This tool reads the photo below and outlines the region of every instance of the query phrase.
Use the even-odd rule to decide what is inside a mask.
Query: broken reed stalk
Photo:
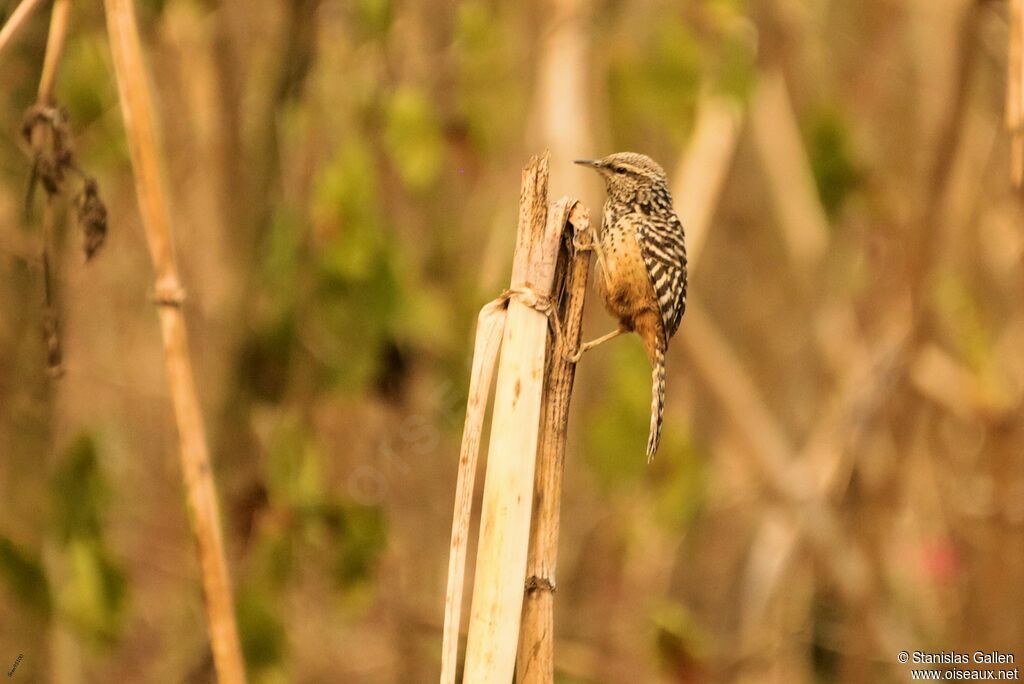
[[[576,365],[565,358],[579,348],[590,265],[590,251],[573,251],[572,237],[589,232],[589,211],[579,203],[563,198],[553,208],[549,219],[571,227],[566,236],[557,273],[564,271],[564,279],[556,277],[556,282],[564,282],[564,296],[557,298],[553,314],[557,318],[561,332],[555,339],[548,356],[541,417],[541,429],[525,590],[516,674],[519,684],[549,684],[554,678],[553,611],[560,518],[560,503],[570,401],[574,382]]]
[[[120,102],[134,174],[141,216],[156,276],[155,295],[162,331],[169,386],[179,435],[180,451],[189,511],[199,556],[214,665],[219,682],[233,684],[245,682],[245,671],[235,619],[231,588],[220,528],[219,507],[210,464],[202,417],[191,366],[187,333],[182,307],[184,294],[178,275],[171,236],[169,210],[164,194],[156,140],[155,122],[145,74],[141,45],[132,0],[105,0],[107,25]]]
[[[23,0],[10,16],[7,21],[0,30],[0,51],[1,53],[14,36],[24,25],[33,12],[42,0]]]
[[[456,678],[462,602],[468,539],[481,433],[499,348],[506,319],[507,300],[500,299],[486,305],[479,313],[467,405],[458,469],[449,562],[443,633],[441,683],[454,684]]]
[[[522,174],[518,226],[510,289],[490,307],[507,306],[503,327],[499,317],[491,319],[502,333],[483,498],[473,597],[471,606],[463,681],[468,682],[511,681],[515,665],[530,529],[535,467],[538,441],[551,290],[564,222],[558,226],[547,220],[548,154],[532,158]],[[474,393],[470,398],[467,429],[460,469],[448,583],[441,681],[447,684],[455,681],[459,615],[462,591],[464,548],[473,477],[468,468],[476,463],[475,449],[486,399],[481,381],[489,378],[491,357],[474,359]],[[482,316],[476,351],[494,348],[494,328],[485,324]]]

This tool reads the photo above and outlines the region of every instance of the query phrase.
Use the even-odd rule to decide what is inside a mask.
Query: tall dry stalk
[[[813,173],[801,137],[796,117],[783,72],[777,67],[759,73],[757,88],[751,106],[750,118],[753,135],[771,193],[785,245],[795,264],[802,269],[811,268],[820,260],[828,246],[828,219],[819,201]]]
[[[54,269],[51,249],[55,212],[51,187],[47,187],[46,200],[43,208],[41,261],[43,268],[44,292],[44,334],[47,347],[48,369],[51,376],[58,377],[63,374],[62,351],[56,302]],[[42,160],[48,160],[45,185],[59,183],[65,163],[60,157],[65,150],[66,143],[58,142],[64,134],[62,126],[55,117],[33,115],[27,131],[27,136],[32,156],[32,187],[39,179]],[[70,0],[56,0],[53,6],[42,70],[34,112],[42,112],[52,105],[57,70],[64,46],[70,9]]]
[[[552,683],[554,675],[554,619],[553,612],[560,519],[560,505],[569,409],[576,368],[565,356],[579,348],[591,253],[566,249],[564,254],[564,301],[553,312],[560,322],[561,333],[555,340],[548,357],[541,418],[541,429],[524,601],[516,673],[519,684]],[[567,221],[570,226],[567,237],[586,234],[589,229],[589,210],[574,201],[562,198],[553,208],[548,220],[565,229]]]
[[[556,232],[547,221],[548,159],[546,154],[532,159],[523,172],[516,246],[498,369],[482,507],[479,544],[465,660],[464,682],[510,681],[514,671],[528,549],[541,405],[550,298],[562,226]],[[444,683],[454,679],[454,663],[449,661],[442,673]],[[451,652],[451,642],[445,644],[446,658]],[[449,625],[445,637],[453,636]]]
[[[184,294],[177,271],[170,229],[169,209],[164,195],[153,112],[147,84],[137,24],[131,0],[105,0],[108,33],[143,225],[156,275],[155,296],[162,330],[168,379],[180,441],[180,453],[193,532],[196,539],[201,570],[214,664],[220,682],[235,684],[245,682],[245,671],[235,619],[231,587],[221,534],[218,502],[211,469],[206,438],[190,360],[187,332],[182,307]]]
[[[888,649],[899,642],[899,628],[878,612],[871,602],[873,577],[869,565],[860,548],[849,538],[820,488],[819,479],[806,462],[792,458],[796,450],[743,367],[736,352],[697,298],[690,297],[681,343],[696,373],[726,411],[738,433],[747,442],[750,464],[760,473],[765,484],[789,515],[783,526],[794,529],[807,540],[833,578],[845,600],[853,607],[864,612],[871,636],[881,648]],[[769,185],[777,195],[790,192],[780,184],[785,168],[804,178],[808,171],[794,171],[805,164],[805,153],[791,129],[784,143],[771,140],[765,123],[769,120],[785,121],[784,128],[793,129],[792,110],[780,76],[768,77],[769,86],[761,86],[760,121],[753,121],[756,130],[760,125],[760,143],[784,149],[789,161],[781,164],[764,152],[765,172],[777,180]],[[787,240],[794,262],[812,264],[827,246],[827,232],[823,237],[824,211],[819,205],[800,229],[790,227]],[[703,237],[707,234],[722,189],[720,184],[707,184],[703,192],[692,195],[689,210],[697,220],[692,228]],[[775,197],[780,214],[796,214],[798,205],[808,206],[817,202],[812,182],[801,184],[801,196],[797,201]],[[723,148],[721,158],[729,156]]]
[[[711,221],[714,205],[708,198],[717,198],[732,164],[743,120],[743,111],[740,103],[730,96],[705,91],[700,98],[694,131],[675,169],[672,193],[686,232],[688,268],[692,272],[703,251]]]

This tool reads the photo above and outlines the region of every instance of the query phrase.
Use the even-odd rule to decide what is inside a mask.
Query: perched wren
[[[579,160],[574,163],[588,166],[599,172],[605,181],[607,196],[603,211],[602,228],[597,238],[580,248],[596,250],[599,262],[598,290],[608,311],[619,320],[618,329],[602,337],[582,345],[572,360],[578,361],[582,353],[621,334],[636,331],[642,339],[652,367],[652,411],[647,450],[648,462],[652,459],[658,448],[662,430],[665,389],[665,358],[668,342],[678,329],[685,309],[687,285],[687,262],[683,227],[673,207],[665,172],[657,163],[643,154],[622,152],[597,160]]]

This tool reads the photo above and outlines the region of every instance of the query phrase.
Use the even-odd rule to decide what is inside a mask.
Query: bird
[[[577,160],[573,162],[594,169],[602,176],[607,191],[599,235],[590,234],[588,243],[577,243],[577,248],[596,251],[599,263],[598,292],[608,312],[619,321],[616,330],[592,341],[583,344],[570,360],[578,362],[584,352],[625,333],[636,332],[641,337],[652,368],[652,396],[650,428],[646,450],[648,463],[653,459],[661,440],[665,395],[665,358],[669,341],[677,332],[686,307],[687,283],[687,263],[684,228],[674,208],[666,174],[659,164],[646,155],[632,152],[620,152],[595,160]]]

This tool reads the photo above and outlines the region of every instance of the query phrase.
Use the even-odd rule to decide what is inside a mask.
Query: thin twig
[[[235,619],[231,587],[221,534],[218,499],[214,485],[203,421],[193,376],[182,303],[184,295],[177,271],[171,237],[169,210],[164,194],[156,141],[155,123],[144,67],[138,28],[131,0],[105,0],[106,18],[120,101],[135,178],[141,215],[156,275],[156,297],[163,336],[169,387],[179,434],[181,458],[188,504],[201,567],[213,658],[219,681],[234,684],[245,682],[245,671]]]

